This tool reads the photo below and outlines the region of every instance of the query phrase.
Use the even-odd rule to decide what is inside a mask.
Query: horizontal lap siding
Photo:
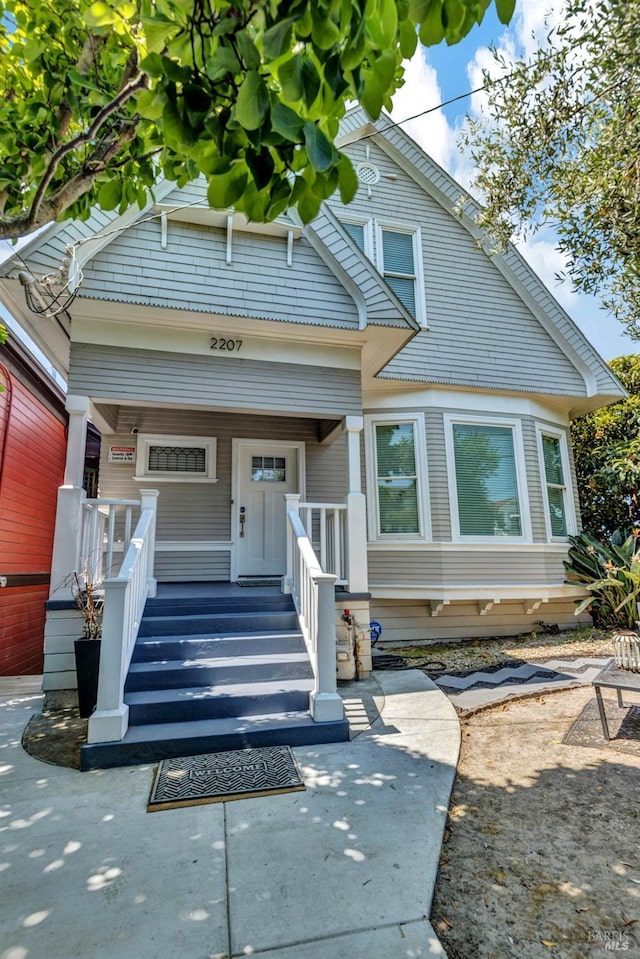
[[[66,443],[65,425],[15,377],[11,377],[8,390],[0,395],[0,451],[0,574],[50,573],[51,557],[58,488],[63,479]],[[44,603],[49,590],[46,586],[0,588],[0,675],[41,672],[44,625]]]
[[[217,437],[217,484],[159,482],[157,541],[228,542],[231,536],[232,454],[232,439],[237,438],[305,443],[306,459],[306,496],[310,501],[338,502],[343,500],[346,489],[346,450],[343,436],[325,447],[319,443],[315,421],[307,419],[276,418],[169,409],[124,407],[119,410],[118,433],[103,437],[100,470],[100,496],[127,499],[139,497],[140,488],[155,485],[150,477],[141,483],[133,480],[134,467],[130,464],[108,463],[108,451],[110,445],[136,445],[130,430],[136,428],[141,433],[205,436]],[[228,578],[228,553],[223,551],[190,553],[186,550],[181,556],[192,571],[202,562],[203,569],[216,568],[216,578]],[[171,572],[174,554],[159,550],[156,554],[156,561],[163,577],[183,575],[189,577],[186,566],[175,563],[175,574]]]
[[[490,546],[482,550],[465,550],[463,544],[459,550],[412,550],[408,543],[406,549],[380,551],[370,550],[368,557],[370,586],[412,586],[430,588],[463,586],[560,585],[564,582],[563,554],[548,553],[539,550],[506,552],[501,549],[492,551]]]
[[[232,264],[226,264],[227,236],[224,230],[174,222],[169,222],[167,248],[162,250],[159,220],[132,227],[115,240],[86,266],[80,296],[211,313],[334,326],[358,327],[358,314],[354,301],[320,257],[303,237],[294,241],[292,266],[287,266],[287,238],[235,232],[232,241]]]
[[[575,604],[570,600],[557,600],[541,605],[535,612],[526,615],[523,602],[515,601],[503,601],[484,616],[479,616],[478,602],[453,602],[442,610],[437,617],[431,616],[428,604],[409,600],[373,600],[371,606],[371,616],[384,627],[379,645],[396,644],[410,644],[424,642],[434,644],[479,637],[510,636],[542,629],[541,623],[572,629],[585,622],[591,622],[589,617],[574,617]]]
[[[321,417],[338,417],[361,411],[360,372],[351,370],[237,359],[233,357],[203,357],[184,354],[73,343],[69,379],[69,392],[125,402],[148,401],[168,404],[179,403],[223,409],[245,409],[301,413]]]
[[[43,658],[43,644],[45,613],[45,604],[50,588],[45,586],[15,587],[3,588],[0,592],[0,676],[38,674],[42,672]]]
[[[421,227],[428,331],[419,333],[387,366],[383,375],[426,382],[552,394],[585,395],[585,384],[582,377],[485,253],[476,247],[474,239],[461,223],[424,190],[375,144],[367,140],[371,162],[379,168],[382,175],[380,182],[371,187],[371,196],[363,185],[346,211],[336,200],[331,202],[334,212],[402,223]],[[356,163],[365,161],[365,143],[347,146],[346,151]]]
[[[210,582],[217,581],[228,582],[230,578],[230,552],[226,551],[197,552],[181,551],[162,551],[156,553],[155,566],[155,574],[158,581],[193,581]]]

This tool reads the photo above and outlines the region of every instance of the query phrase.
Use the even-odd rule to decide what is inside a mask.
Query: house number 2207
[[[232,352],[241,350],[243,340],[240,339],[230,339],[219,337],[212,337],[210,341],[210,349],[212,350]]]

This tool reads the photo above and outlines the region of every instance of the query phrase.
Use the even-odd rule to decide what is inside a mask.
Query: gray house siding
[[[387,378],[545,394],[586,395],[584,379],[486,254],[478,249],[469,231],[423,189],[372,141],[367,140],[371,161],[381,172],[381,180],[371,188],[372,197],[362,185],[348,209],[331,200],[334,213],[421,227],[428,331],[420,332],[387,366],[381,376]],[[356,163],[365,160],[365,145],[356,143],[345,150]]]
[[[378,585],[412,586],[430,588],[445,587],[516,585],[562,585],[564,581],[563,553],[521,549],[522,550],[494,549],[489,545],[484,549],[468,549],[461,543],[458,549],[422,550],[399,549],[395,551],[369,549],[369,576],[371,589]]]
[[[513,636],[529,631],[541,630],[540,622],[558,625],[562,628],[573,628],[580,623],[591,622],[588,616],[574,617],[574,603],[570,600],[552,600],[539,606],[535,611],[527,614],[523,602],[517,600],[503,601],[484,616],[479,616],[478,603],[474,601],[456,603],[446,607],[436,616],[432,616],[429,603],[410,600],[383,600],[373,599],[371,606],[371,617],[383,625],[381,644],[408,645],[424,642],[428,645],[478,637]]]
[[[332,445],[321,445],[316,422],[310,419],[278,418],[170,409],[124,407],[119,410],[117,433],[103,438],[100,469],[100,496],[127,499],[138,497],[141,487],[153,486],[153,480],[135,481],[133,464],[110,463],[108,457],[109,445],[133,445],[132,428],[144,433],[175,435],[211,436],[217,438],[217,484],[159,483],[156,566],[158,580],[229,580],[230,558],[232,475],[232,438],[305,442],[306,498],[316,502],[342,502],[346,494],[346,446],[342,435]],[[217,549],[171,549],[171,542],[221,544]]]
[[[360,371],[283,363],[270,363],[225,356],[225,358],[72,343],[68,392],[121,402],[146,401],[169,405],[175,403],[232,410],[244,408],[254,411],[292,412],[327,418],[339,418],[348,413],[359,413],[361,409]]]
[[[173,221],[169,223],[167,248],[162,250],[160,220],[154,220],[132,227],[114,240],[86,266],[80,296],[183,310],[337,327],[358,328],[359,317],[355,303],[310,244],[302,237],[294,241],[292,266],[287,266],[287,238],[239,232],[233,234],[231,264],[226,263],[227,233],[220,229]]]

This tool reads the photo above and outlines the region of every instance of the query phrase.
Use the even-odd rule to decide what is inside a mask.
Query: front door
[[[236,460],[236,477],[233,503],[235,539],[237,548],[236,563],[238,576],[283,575],[286,567],[286,519],[284,494],[300,492],[300,459],[303,446],[280,446],[268,442],[238,441],[238,452]]]

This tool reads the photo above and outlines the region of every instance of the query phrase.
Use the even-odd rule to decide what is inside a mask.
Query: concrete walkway
[[[599,658],[557,659],[504,667],[494,672],[474,671],[463,676],[447,675],[438,676],[434,681],[457,709],[464,712],[488,706],[510,699],[591,684],[594,678],[611,657]]]
[[[269,959],[417,959],[444,954],[428,919],[460,740],[459,724],[454,709],[440,690],[419,671],[378,674],[380,718],[349,743],[295,749],[307,788],[305,792],[149,813],[145,809],[153,775],[150,765],[87,773],[43,764],[24,753],[19,740],[31,714],[40,709],[40,696],[30,688],[0,688],[0,959],[218,959],[256,955]]]

